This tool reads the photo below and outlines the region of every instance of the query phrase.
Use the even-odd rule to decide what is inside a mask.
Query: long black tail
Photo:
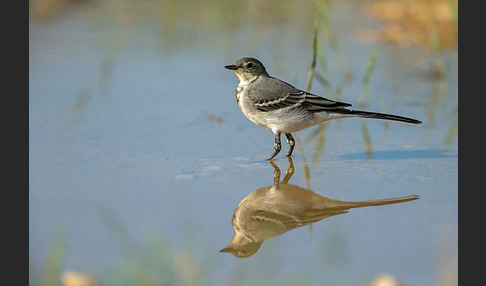
[[[388,120],[403,122],[411,124],[418,125],[422,123],[421,121],[414,119],[406,117],[396,115],[365,111],[344,109],[346,114],[350,114],[361,117]]]

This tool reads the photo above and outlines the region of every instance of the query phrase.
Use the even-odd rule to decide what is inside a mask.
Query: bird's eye
[[[248,62],[246,66],[248,69],[252,69],[253,68],[253,64],[250,62],[249,63]]]

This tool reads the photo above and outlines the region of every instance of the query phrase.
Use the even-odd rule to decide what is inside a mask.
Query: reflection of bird
[[[295,228],[307,225],[335,215],[346,213],[351,208],[365,207],[399,203],[419,199],[418,195],[387,199],[349,202],[330,199],[319,195],[310,190],[287,183],[293,173],[293,163],[289,156],[289,168],[284,179],[280,183],[280,169],[272,162],[274,169],[274,185],[261,188],[251,193],[239,203],[232,217],[232,223],[234,230],[234,235],[229,245],[219,252],[229,252],[237,257],[247,257],[253,255],[260,247],[264,240],[284,233]]]
[[[245,57],[240,59],[233,64],[224,67],[234,71],[239,81],[235,94],[238,105],[246,117],[256,124],[272,131],[275,136],[274,152],[269,161],[281,151],[281,144],[280,137],[281,133],[285,133],[290,148],[287,156],[291,155],[295,145],[295,141],[291,134],[314,125],[333,119],[348,117],[361,117],[391,120],[420,125],[421,121],[410,118],[395,115],[347,109],[351,104],[330,100],[299,89],[289,84],[269,75],[261,62],[254,58]]]

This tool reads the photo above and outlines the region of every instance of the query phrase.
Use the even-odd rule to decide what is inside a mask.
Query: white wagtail
[[[280,183],[280,169],[271,161],[274,171],[274,181],[273,185],[257,189],[251,193],[240,202],[235,210],[231,221],[234,231],[233,238],[227,247],[219,252],[228,252],[239,258],[251,256],[258,251],[264,240],[279,235],[296,228],[311,224],[332,216],[346,213],[352,208],[356,208],[400,203],[418,199],[419,195],[412,195],[404,197],[363,201],[341,201],[324,197],[310,190],[288,183],[294,171],[291,157],[289,157],[289,168],[284,178]]]
[[[259,60],[249,57],[245,57],[240,59],[233,64],[224,67],[234,71],[239,81],[235,94],[238,105],[245,116],[256,124],[272,131],[275,136],[274,153],[268,160],[272,159],[281,151],[281,143],[280,139],[281,133],[285,133],[290,148],[287,156],[291,156],[295,145],[295,141],[291,134],[314,125],[333,119],[349,117],[363,117],[398,121],[417,125],[422,122],[415,119],[389,114],[347,109],[351,104],[330,100],[299,89],[268,74],[264,66]]]

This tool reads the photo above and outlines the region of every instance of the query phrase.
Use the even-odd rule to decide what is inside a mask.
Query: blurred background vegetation
[[[278,36],[286,37],[286,28],[295,25],[295,21],[300,21],[302,26],[312,26],[316,9],[330,8],[334,5],[339,5],[338,1],[283,1],[273,0],[257,1],[213,0],[203,1],[185,0],[141,1],[123,0],[30,0],[30,20],[38,22],[51,22],[64,18],[69,10],[81,6],[92,11],[87,22],[95,27],[104,21],[106,17],[111,18],[120,29],[119,33],[126,36],[138,22],[154,22],[160,30],[159,44],[168,44],[172,47],[190,47],[204,39],[209,40],[216,45],[225,45],[225,35],[220,33],[232,33],[231,28],[247,28],[252,35],[252,42],[264,39],[265,35],[256,32],[258,28],[271,26],[277,28]],[[363,29],[360,34],[361,40],[374,42],[377,38],[380,42],[398,45],[416,45],[430,49],[437,48],[436,38],[440,39],[439,49],[458,49],[458,0],[377,0],[375,1],[355,1],[358,9],[363,9],[370,17],[383,21],[383,26],[377,30]],[[301,31],[301,35],[310,40],[311,34],[306,31]],[[143,33],[143,27],[137,31]],[[242,40],[249,40],[242,35]]]

